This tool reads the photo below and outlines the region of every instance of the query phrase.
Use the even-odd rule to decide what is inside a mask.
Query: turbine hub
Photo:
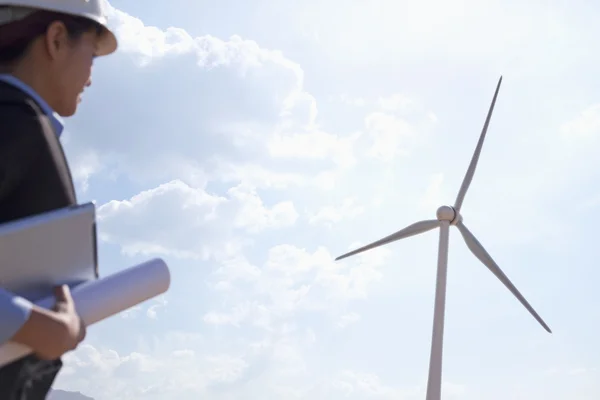
[[[443,206],[439,207],[436,213],[438,221],[443,221],[454,222],[457,218],[457,214],[454,208],[449,206]]]

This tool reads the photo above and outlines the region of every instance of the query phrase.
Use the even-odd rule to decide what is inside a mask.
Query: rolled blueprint
[[[165,262],[161,259],[153,259],[100,279],[80,284],[71,290],[72,295],[79,315],[87,326],[94,324],[128,309],[142,302],[166,292],[170,285],[170,272]],[[0,346],[0,367],[31,353],[31,348],[12,342]],[[39,306],[50,310],[55,304],[55,297],[48,297],[36,303]]]

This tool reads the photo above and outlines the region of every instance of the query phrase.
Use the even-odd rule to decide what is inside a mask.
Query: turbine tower
[[[449,229],[452,225],[457,227],[471,252],[495,275],[532,315],[542,326],[547,332],[552,333],[549,327],[512,283],[476,238],[463,223],[460,211],[467,191],[473,178],[502,80],[502,75],[499,80],[480,136],[474,153],[453,207],[449,206],[440,206],[437,211],[437,219],[417,222],[391,235],[338,257],[336,261],[374,248],[429,231],[435,228],[440,228],[433,326],[426,400],[441,400],[443,342],[447,273]]]

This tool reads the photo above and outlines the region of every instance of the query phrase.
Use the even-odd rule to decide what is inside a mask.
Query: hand
[[[86,335],[86,328],[76,311],[75,305],[71,295],[69,287],[66,284],[55,288],[55,294],[56,302],[54,309],[58,315],[58,319],[64,323],[65,329],[64,336],[62,337],[65,349],[69,350],[73,350],[78,346],[80,342],[84,340]]]
[[[80,342],[84,340],[86,333],[86,328],[78,315],[68,286],[65,285],[55,288],[56,303],[52,311],[34,305],[27,321],[11,339],[32,349],[34,353],[41,359],[52,360],[60,358],[64,353],[76,349]]]
[[[64,285],[55,288],[54,294],[56,299],[54,309],[54,318],[57,322],[57,328],[52,337],[48,337],[48,347],[36,350],[36,355],[42,359],[55,359],[59,358],[65,353],[76,349],[79,344],[83,341],[86,335],[86,328],[83,322],[78,315],[68,286]],[[50,335],[50,332],[45,333]]]

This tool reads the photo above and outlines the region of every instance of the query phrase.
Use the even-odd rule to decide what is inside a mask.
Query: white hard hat
[[[20,20],[26,17],[36,11],[43,10],[66,14],[89,19],[96,22],[104,28],[104,32],[99,41],[98,46],[98,56],[107,55],[114,52],[117,48],[117,40],[114,34],[108,27],[103,4],[105,0],[0,0],[0,25],[6,24]]]

